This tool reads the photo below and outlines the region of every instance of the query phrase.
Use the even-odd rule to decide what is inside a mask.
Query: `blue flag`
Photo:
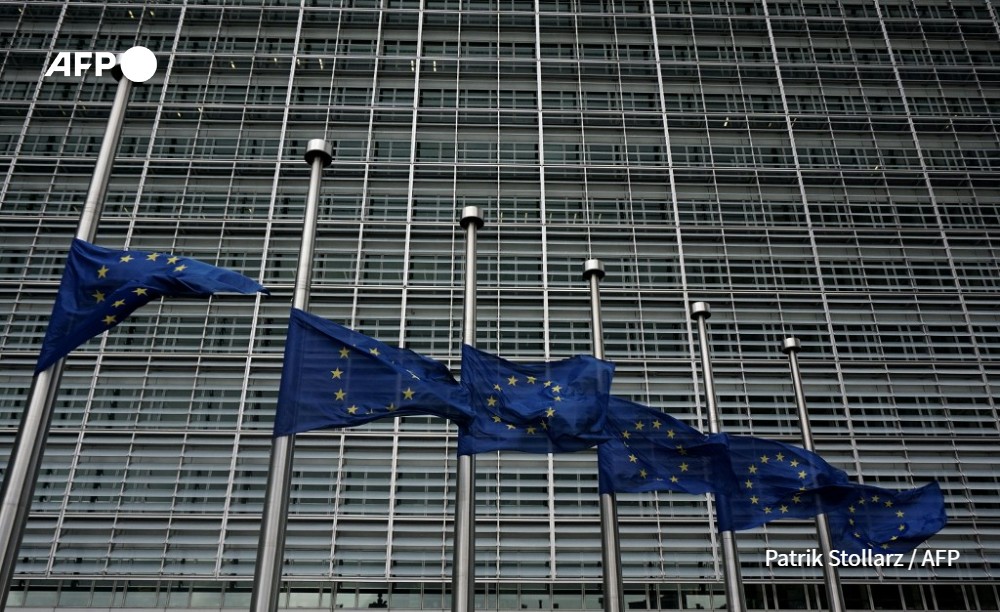
[[[908,491],[895,491],[851,482],[846,472],[830,465],[818,455],[800,447],[760,438],[719,434],[710,437],[724,442],[727,447],[735,486],[718,492],[718,521],[720,529],[744,530],[783,518],[810,518],[822,513],[827,513],[834,550],[849,553],[870,549],[877,553],[908,552],[945,526],[947,522],[942,495],[936,483]]]
[[[249,294],[268,291],[258,283],[238,273],[188,258],[161,252],[123,251],[106,249],[74,238],[66,263],[65,269],[36,368],[36,373],[43,371],[89,339],[119,324],[136,309],[158,297],[206,297],[218,292],[229,292]]]
[[[406,349],[393,347],[340,325],[297,309],[292,309],[290,319],[273,434],[280,436],[331,427],[351,427],[382,418],[413,415],[433,415],[464,423],[472,419],[467,392],[454,379],[444,364]]]
[[[512,450],[534,453],[573,452],[589,448],[607,439],[604,423],[614,365],[588,356],[579,356],[559,361],[527,364],[516,364],[465,345],[462,360],[462,385],[468,389],[475,418],[459,430],[458,454],[467,455],[496,450]]]
[[[610,439],[600,444],[598,450],[600,482],[600,493],[669,490],[696,494],[714,491],[721,488],[716,481],[730,477],[726,447],[696,429],[661,411],[617,397],[612,397],[609,402],[606,423]]]
[[[846,472],[832,466],[816,454],[799,447],[776,441],[753,437],[716,434],[709,437],[726,445],[733,478],[721,483],[717,492],[729,501],[729,513],[720,513],[719,519],[720,529],[727,530],[749,529],[779,518],[810,518],[822,511],[822,496],[807,493],[822,487],[849,483]]]
[[[657,410],[612,397],[608,407],[607,426],[612,438],[598,447],[601,493],[667,490],[695,493],[712,492],[716,497],[718,525],[721,530],[746,530],[781,518],[808,518],[827,513],[834,548],[848,553],[871,549],[875,552],[908,552],[945,526],[947,520],[940,488],[934,483],[908,491],[894,491],[850,482],[847,473],[831,465],[816,454],[794,445],[755,437],[714,434],[708,436]]]
[[[856,553],[870,549],[877,553],[906,553],[915,548],[928,538],[944,528],[947,522],[943,496],[937,483],[930,483],[921,487],[905,491],[898,491],[872,486],[858,484],[823,493],[825,498],[833,548],[846,553]],[[841,497],[840,503],[835,503],[834,497]]]

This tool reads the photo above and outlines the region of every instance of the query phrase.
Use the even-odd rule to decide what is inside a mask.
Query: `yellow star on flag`
[[[116,317],[112,315],[109,315],[104,317],[103,322],[107,325],[111,325],[116,322]]]
[[[104,301],[105,301],[105,295],[104,293],[100,291],[96,291],[92,296],[98,304]]]
[[[102,265],[102,267],[97,270],[98,276],[100,278],[106,278],[106,275],[109,270],[107,267]]]
[[[126,304],[125,300],[118,300],[112,303],[113,307],[117,308],[122,306]]]
[[[341,401],[345,399],[346,395],[346,393],[341,389],[337,391],[335,395],[335,399]]]
[[[130,255],[125,255],[120,258],[120,262],[125,263],[127,263],[133,260],[133,257]]]
[[[340,379],[342,376],[343,372],[338,368],[331,371],[332,377],[334,379]]]
[[[409,400],[413,399],[415,392],[409,387],[403,391],[403,393],[404,399]]]
[[[147,255],[146,259],[150,261],[156,261],[159,256],[159,253],[149,253],[151,254]]]
[[[172,256],[167,259],[167,263],[170,264],[176,264],[179,260],[180,258],[176,256]]]
[[[133,290],[133,293],[139,296],[143,296],[147,295],[147,289],[145,288],[140,287]]]

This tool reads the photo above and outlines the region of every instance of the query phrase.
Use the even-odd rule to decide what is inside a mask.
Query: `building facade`
[[[463,238],[456,219],[463,205],[481,206],[487,223],[479,235],[478,346],[513,360],[556,359],[592,350],[584,259],[598,257],[608,266],[602,294],[606,356],[618,365],[613,391],[708,428],[690,302],[709,301],[715,378],[725,431],[798,442],[799,429],[782,339],[797,335],[817,451],[864,483],[906,489],[936,479],[945,493],[950,524],[925,547],[961,551],[952,567],[842,571],[849,609],[998,609],[1000,505],[996,451],[1000,389],[1000,135],[1000,17],[990,0],[236,0],[209,2],[0,2],[0,216],[4,241],[0,256],[0,444],[9,449],[116,86],[111,78],[41,76],[59,51],[119,51],[141,44],[156,52],[160,67],[151,82],[135,86],[96,242],[106,247],[178,252],[243,272],[270,287],[271,297],[222,296],[151,304],[69,357],[8,608],[247,609],[308,175],[302,155],[309,138],[332,142],[335,159],[324,175],[310,310],[390,343],[398,343],[460,368]],[[448,609],[456,431],[434,418],[408,418],[298,436],[281,606],[302,609]],[[545,456],[492,452],[477,459],[477,608],[596,610],[602,594],[595,453]],[[618,497],[627,609],[723,608],[718,542],[704,497],[664,493]],[[826,602],[818,569],[766,567],[763,551],[815,548],[813,523],[788,520],[737,535],[750,609],[821,609]]]

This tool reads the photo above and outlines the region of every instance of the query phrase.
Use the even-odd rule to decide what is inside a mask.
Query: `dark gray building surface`
[[[198,2],[0,2],[0,445],[11,445],[115,88],[110,77],[41,77],[58,51],[121,51],[140,44],[156,52],[160,67],[151,82],[135,86],[97,240],[103,247],[174,251],[243,272],[269,286],[271,297],[157,301],[69,357],[9,608],[247,609],[307,178],[302,152],[312,137],[332,141],[335,158],[324,179],[310,310],[393,344],[400,343],[459,368],[463,236],[455,221],[462,206],[481,206],[478,346],[513,360],[554,359],[590,351],[588,293],[580,274],[584,258],[600,257],[609,269],[603,293],[606,353],[618,365],[614,391],[708,428],[689,302],[710,301],[716,381],[725,430],[797,442],[799,431],[782,338],[797,335],[817,449],[864,483],[904,489],[937,479],[945,493],[951,523],[925,547],[961,551],[952,567],[842,571],[849,609],[998,609],[1000,542],[997,398],[1000,394],[1000,18],[990,0],[812,1],[275,0]],[[448,609],[456,431],[431,418],[407,418],[298,437],[281,605],[301,609]],[[545,456],[495,452],[478,457],[477,568],[480,609],[599,609],[601,605],[596,454]],[[663,493],[618,497],[627,609],[723,608],[720,560],[705,497]],[[817,569],[765,567],[763,551],[815,548],[813,523],[785,520],[737,536],[750,609],[821,609],[826,595]]]

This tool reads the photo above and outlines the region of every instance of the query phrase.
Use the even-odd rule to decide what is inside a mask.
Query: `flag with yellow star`
[[[707,435],[671,416],[656,409],[617,397],[612,396],[609,402],[606,424],[610,439],[600,444],[598,450],[600,480],[599,487],[601,493],[667,490],[698,494],[716,490],[719,486],[717,480],[729,478],[727,450],[724,445],[710,439]]]
[[[414,415],[432,415],[463,423],[472,419],[467,392],[452,376],[444,364],[404,348],[392,347],[356,331],[298,309],[292,309],[290,318],[273,435],[280,436],[324,428],[357,426],[377,419]]]
[[[719,512],[720,530],[749,529],[780,518],[810,518],[821,512],[823,497],[817,494],[818,489],[831,485],[850,484],[846,472],[829,464],[818,455],[803,448],[780,442],[756,437],[715,434],[709,437],[726,445],[733,477],[727,483],[727,488],[716,492],[724,494],[729,501],[729,513]]]
[[[826,499],[824,510],[827,514],[833,548],[848,553],[856,553],[869,549],[876,553],[904,553],[908,552],[945,527],[947,520],[942,493],[938,484],[933,482],[921,487],[904,491],[893,490],[867,485],[856,484],[850,487],[842,487],[842,492],[832,491],[823,494]],[[839,493],[842,500],[837,504],[830,498]]]
[[[906,491],[897,491],[850,482],[847,473],[829,464],[817,454],[797,446],[755,437],[715,434],[709,437],[725,443],[733,476],[727,488],[718,490],[718,524],[722,530],[744,530],[783,518],[810,518],[822,513],[827,514],[834,549],[849,553],[870,549],[876,552],[907,553],[946,525],[947,520],[942,496],[937,483]]]
[[[589,448],[607,439],[604,424],[614,366],[609,362],[582,355],[554,362],[514,363],[464,344],[462,356],[462,385],[469,390],[474,418],[459,430],[458,454],[467,455],[496,450],[512,450],[534,453],[573,452]]]
[[[65,269],[35,372],[41,372],[91,338],[119,324],[136,309],[154,299],[162,297],[206,297],[219,292],[250,294],[269,291],[258,283],[236,272],[170,253],[106,249],[75,238],[67,258]]]

